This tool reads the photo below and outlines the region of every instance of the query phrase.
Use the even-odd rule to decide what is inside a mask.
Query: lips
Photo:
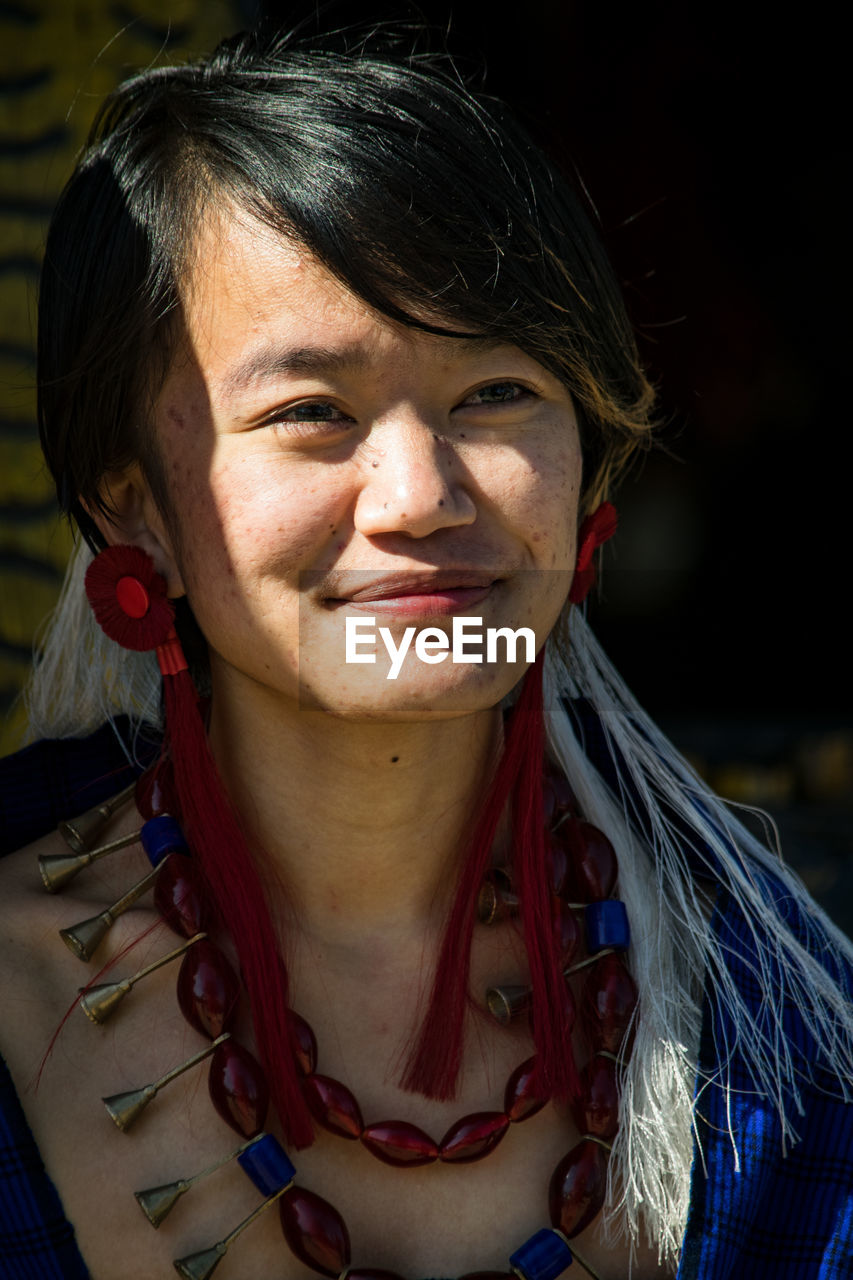
[[[327,580],[323,594],[325,606],[333,610],[344,608],[402,618],[435,617],[469,610],[481,604],[507,576],[493,570],[463,569],[393,570],[368,576],[366,571],[338,571],[331,581]]]
[[[341,584],[345,589],[338,595],[326,598],[331,603],[363,603],[411,597],[449,596],[455,594],[463,595],[490,588],[499,578],[495,571],[467,570],[433,570],[403,572],[389,571],[346,589],[346,574],[341,575],[344,580]],[[355,578],[358,571],[353,571],[351,576]]]

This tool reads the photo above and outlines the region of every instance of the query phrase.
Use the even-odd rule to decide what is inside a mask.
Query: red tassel
[[[540,1061],[540,1078],[557,1099],[576,1096],[577,1076],[571,1045],[571,1025],[560,956],[552,920],[544,831],[542,783],[544,764],[544,717],[542,707],[542,676],[544,659],[541,653],[527,675],[507,731],[505,747],[474,832],[469,854],[463,866],[438,960],[430,1001],[415,1049],[404,1075],[404,1088],[443,1100],[454,1096],[464,1048],[464,1020],[469,998],[470,953],[479,889],[487,869],[497,827],[511,793],[516,789],[513,819],[515,846],[512,859],[525,895],[522,920],[530,964],[533,993],[532,1025]]]
[[[292,1044],[286,972],[261,878],[211,755],[187,663],[173,626],[174,608],[166,596],[166,583],[145,551],[130,545],[102,550],[86,573],[86,591],[98,622],[109,637],[130,650],[156,650],[164,682],[166,722],[162,758],[136,789],[143,817],[159,809],[176,807],[218,916],[234,942],[250,1004],[259,1055],[287,1141],[299,1149],[313,1142],[313,1127],[301,1090]]]
[[[517,749],[522,760],[513,805],[513,872],[519,900],[532,989],[530,1021],[537,1052],[536,1088],[561,1102],[578,1098],[580,1089],[572,1044],[573,1004],[563,976],[563,958],[554,918],[547,854],[543,796],[545,730],[543,700],[543,663],[541,657],[529,672],[513,717],[519,718]]]
[[[608,502],[604,502],[588,517],[583,521],[578,534],[578,547],[575,571],[568,598],[571,603],[582,603],[595,581],[596,574],[593,559],[594,551],[615,534],[618,524],[618,515],[614,506]]]
[[[272,1103],[279,1116],[287,1142],[299,1149],[313,1142],[314,1130],[302,1093],[294,1057],[289,1009],[287,972],[280,953],[279,941],[256,860],[250,851],[211,754],[197,706],[195,688],[186,668],[164,678],[170,762],[176,792],[180,800],[180,818],[218,916],[234,943],[252,1014],[259,1058],[268,1081]]]

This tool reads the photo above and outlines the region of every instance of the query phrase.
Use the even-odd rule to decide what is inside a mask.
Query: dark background
[[[589,194],[639,332],[643,355],[659,388],[665,452],[647,461],[639,490],[621,497],[624,533],[611,557],[602,604],[594,608],[597,628],[637,692],[656,713],[788,714],[847,719],[851,710],[844,606],[848,576],[847,462],[849,336],[841,275],[849,224],[841,79],[834,74],[840,31],[823,23],[819,7],[789,18],[754,5],[528,0],[507,17],[490,4],[421,2],[419,10],[435,27],[448,29],[448,46],[487,90],[511,102],[556,161],[579,177]],[[403,5],[337,4],[323,8],[324,23],[411,12]],[[269,0],[261,8],[268,18],[289,24],[315,7]]]
[[[466,73],[512,104],[554,159],[584,186],[620,279],[660,401],[661,445],[617,496],[622,531],[605,558],[600,596],[589,604],[595,630],[637,696],[723,795],[768,808],[779,827],[785,855],[844,928],[853,933],[853,740],[847,604],[850,579],[848,239],[847,116],[838,21],[820,6],[787,11],[748,3],[630,3],[620,0],[528,0],[508,14],[487,4],[421,1],[419,12],[442,31]],[[338,4],[323,8],[323,24],[410,13],[403,5]],[[265,2],[262,13],[287,25],[314,12],[314,5]]]

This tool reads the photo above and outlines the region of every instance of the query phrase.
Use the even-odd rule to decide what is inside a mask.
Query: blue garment
[[[820,1053],[793,1007],[784,1008],[785,1028],[794,1063],[801,1063],[813,1080],[800,1088],[804,1114],[795,1120],[801,1139],[783,1158],[780,1119],[772,1101],[755,1095],[746,1065],[736,1056],[731,1064],[732,1099],[729,1104],[719,1081],[718,1046],[732,1042],[730,1016],[713,989],[705,994],[698,1080],[711,1082],[697,1091],[697,1127],[703,1158],[694,1153],[689,1215],[677,1280],[853,1280],[853,1108],[838,1097],[838,1085],[821,1066]],[[0,1058],[0,1280],[85,1280],[88,1274],[52,1183],[47,1175],[5,1067]],[[110,729],[84,741],[41,743],[0,763],[0,856],[51,830],[56,822],[108,797],[133,778]],[[755,943],[751,929],[732,900],[721,892],[711,925],[725,946],[731,974],[756,1016],[763,1006],[755,981]],[[815,946],[815,926],[769,876],[760,874],[767,892],[787,914],[793,933]],[[853,996],[853,973],[830,967],[833,977]]]

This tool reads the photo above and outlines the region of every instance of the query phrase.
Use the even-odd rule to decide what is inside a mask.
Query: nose
[[[477,516],[476,505],[466,486],[464,473],[451,445],[423,422],[399,422],[387,424],[387,429],[375,432],[366,466],[365,480],[356,504],[355,526],[365,537],[400,532],[414,538],[423,538],[441,528],[472,524]]]

